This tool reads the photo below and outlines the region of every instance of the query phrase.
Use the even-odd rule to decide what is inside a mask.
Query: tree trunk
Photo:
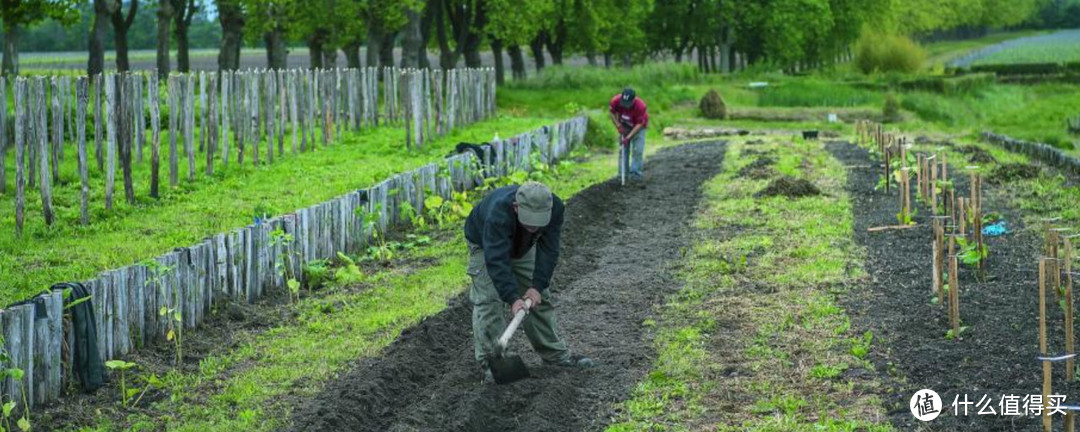
[[[378,59],[382,37],[381,36],[381,30],[377,24],[369,24],[367,29],[366,46],[365,61],[367,67],[378,67]]]
[[[190,72],[189,44],[188,31],[193,17],[196,11],[195,0],[176,0],[176,8],[177,12],[174,17],[175,21],[174,33],[177,41],[177,61],[178,71],[183,73]]]
[[[436,25],[437,36],[437,40],[439,48],[439,58],[440,66],[443,70],[453,68],[453,58],[449,43],[446,26],[446,20],[444,16],[444,11],[440,4],[440,0],[432,0],[437,7],[431,12]]]
[[[170,58],[170,33],[173,16],[174,11],[172,7],[171,0],[159,0],[157,15],[157,44],[156,63],[159,80],[166,79],[171,69]]]
[[[544,41],[548,51],[552,58],[552,63],[555,65],[562,65],[563,59],[564,43],[565,45],[567,29],[564,23],[561,22],[556,25],[555,35],[548,35]]]
[[[511,63],[512,75],[515,80],[524,79],[526,74],[522,48],[518,45],[511,45],[507,48]]]
[[[218,62],[219,70],[235,70],[239,69],[239,56],[242,39],[243,29],[245,25],[245,19],[241,9],[235,2],[229,1],[218,1],[218,8],[219,20],[222,30]]]
[[[394,41],[396,36],[396,32],[385,32],[380,42],[379,53],[379,65],[385,67],[394,67]]]
[[[309,67],[312,69],[319,69],[323,68],[322,42],[316,38],[309,38],[308,42],[309,54]]]
[[[544,51],[543,53],[544,40],[546,37],[546,32],[541,31],[530,43],[530,47],[533,57],[536,71],[539,72],[544,68],[545,64]]]
[[[13,76],[18,75],[19,69],[18,52],[19,54],[19,43],[21,28],[16,25],[10,24],[5,24],[5,28],[3,46],[2,73],[5,76]]]
[[[402,45],[401,66],[404,68],[418,68],[420,65],[419,56],[422,49],[421,42],[422,37],[421,32],[421,15],[418,11],[407,9],[406,12],[407,22],[405,26],[402,30],[403,34]]]
[[[361,42],[357,39],[344,45],[342,49],[346,58],[348,68],[357,69],[361,68],[362,66],[360,58],[360,50]]]
[[[604,53],[604,67],[605,69],[609,69],[611,68],[612,60],[612,53],[609,51]]]
[[[437,11],[441,9],[440,0],[429,0],[422,16],[421,21],[420,30],[421,40],[418,52],[418,63],[420,68],[430,68],[431,66],[427,51],[431,37],[432,24],[437,14]]]
[[[274,29],[264,34],[264,39],[266,46],[268,65],[269,69],[279,70],[287,68],[287,54],[284,36],[284,33],[281,28],[275,27]]]
[[[113,0],[94,0],[94,21],[90,36],[89,44],[88,75],[93,76],[103,72],[104,70],[104,61],[105,41],[109,24],[111,21],[112,10],[109,5]]]
[[[597,66],[597,61],[595,52],[589,50],[586,54],[586,58],[589,65],[594,67]]]
[[[337,61],[338,55],[337,50],[331,47],[327,47],[323,46],[321,51],[323,56],[322,67],[326,69],[335,69],[337,66]]]
[[[118,71],[124,72],[130,70],[130,65],[128,55],[128,40],[127,35],[136,15],[139,4],[139,0],[131,0],[127,16],[124,15],[122,5],[118,3],[117,7],[112,14],[111,18],[114,32],[114,39],[116,58],[116,63]]]
[[[502,41],[493,37],[491,39],[491,47],[493,52],[496,77],[496,84],[501,86],[505,83],[504,70],[503,45]]]

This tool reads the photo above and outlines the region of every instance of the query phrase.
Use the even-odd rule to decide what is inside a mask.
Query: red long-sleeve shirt
[[[610,100],[610,112],[617,115],[619,120],[625,127],[630,128],[640,124],[643,128],[647,128],[649,119],[646,105],[641,98],[635,97],[633,104],[629,107],[623,108],[620,103],[621,94],[617,94]]]

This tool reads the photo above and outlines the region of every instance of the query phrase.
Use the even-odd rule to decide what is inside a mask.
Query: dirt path
[[[504,386],[483,386],[472,354],[471,307],[461,296],[445,310],[405,333],[378,358],[366,359],[334,381],[320,395],[299,407],[292,420],[297,431],[403,431],[407,430],[488,431],[567,431],[596,430],[611,420],[614,404],[626,398],[651,365],[654,354],[643,321],[653,315],[653,307],[681,286],[669,270],[671,262],[678,260],[687,240],[684,235],[700,197],[702,183],[719,172],[725,146],[721,143],[697,143],[659,151],[647,163],[648,188],[622,187],[612,180],[581,192],[568,202],[562,256],[553,285],[557,290],[561,331],[572,349],[593,357],[601,363],[597,368],[581,371],[542,366],[521,335],[516,335],[513,350],[523,355],[535,378]]]
[[[953,416],[951,403],[958,394],[977,404],[984,394],[992,399],[992,408],[999,412],[1002,395],[1022,396],[1041,392],[1041,367],[1034,357],[1038,354],[1036,260],[1041,239],[1022,225],[1018,214],[1006,206],[990,184],[984,184],[984,210],[1003,213],[1013,233],[1000,237],[986,237],[989,250],[986,282],[977,281],[971,268],[960,269],[960,314],[966,330],[961,341],[945,340],[948,318],[942,306],[931,304],[931,237],[924,206],[916,217],[917,228],[870,234],[866,230],[871,226],[896,224],[896,195],[873,190],[879,176],[876,170],[857,168],[849,171],[848,188],[853,200],[855,240],[867,249],[865,266],[869,279],[864,290],[857,291],[845,304],[858,331],[871,330],[875,337],[871,358],[891,389],[884,399],[893,425],[902,430],[983,430],[988,431],[1041,430],[1039,419],[1022,416],[977,415],[979,408],[973,404],[967,416]],[[931,423],[921,423],[912,416],[907,406],[913,393],[924,388],[934,389],[944,401],[943,414]],[[833,143],[827,148],[847,166],[867,166],[870,162],[868,152],[849,144]],[[1054,352],[1061,352],[1061,310],[1052,304],[1048,306],[1051,341],[1058,341]],[[1074,395],[1076,391],[1066,391],[1060,365],[1056,367],[1054,393]],[[954,178],[960,191],[967,191],[966,177]],[[1061,415],[1054,420],[1060,425]]]

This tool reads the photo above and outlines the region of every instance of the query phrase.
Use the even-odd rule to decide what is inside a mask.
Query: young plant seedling
[[[105,366],[110,369],[119,372],[120,376],[121,393],[122,405],[127,409],[129,400],[139,393],[139,388],[133,388],[129,394],[126,382],[126,371],[136,367],[137,363],[128,362],[120,360],[110,360],[105,362]]]

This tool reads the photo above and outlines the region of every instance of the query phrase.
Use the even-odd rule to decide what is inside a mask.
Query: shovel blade
[[[523,361],[520,356],[514,355],[494,359],[490,364],[491,371],[494,379],[497,384],[504,384],[511,383],[526,378],[530,376],[529,370]]]

